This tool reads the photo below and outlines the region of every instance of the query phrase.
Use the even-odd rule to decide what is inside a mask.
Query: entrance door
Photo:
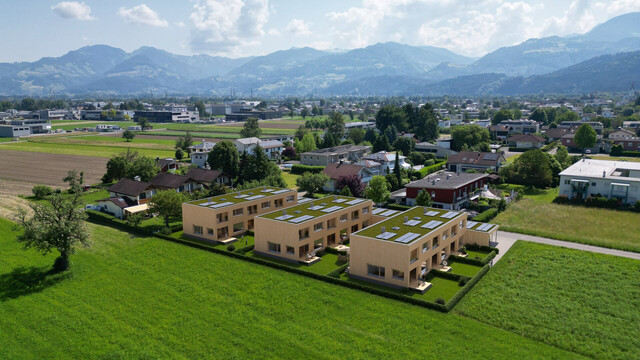
[[[309,245],[307,244],[299,247],[299,252],[300,258],[305,258],[307,254],[309,251]]]

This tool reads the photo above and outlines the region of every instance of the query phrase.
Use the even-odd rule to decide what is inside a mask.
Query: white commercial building
[[[615,198],[619,199],[626,204],[633,204],[640,199],[640,163],[603,160],[582,159],[560,173],[560,183],[559,194],[571,198],[579,197],[585,199],[590,196],[594,196],[598,195],[608,198]]]

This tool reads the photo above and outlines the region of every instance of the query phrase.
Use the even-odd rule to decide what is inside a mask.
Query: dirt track
[[[39,184],[43,184],[51,186],[61,186],[65,183],[61,180],[67,175],[67,171],[73,169],[84,172],[84,180],[86,184],[92,184],[99,183],[106,170],[106,165],[108,158],[43,153],[0,150],[0,188],[6,193],[6,189],[11,183],[6,180],[17,181],[21,183],[28,183],[29,190],[34,185]],[[16,186],[16,194],[24,193],[20,187]]]

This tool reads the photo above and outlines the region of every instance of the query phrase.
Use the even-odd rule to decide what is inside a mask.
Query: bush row
[[[294,164],[291,168],[291,173],[294,174],[302,175],[306,172],[310,172],[315,174],[323,171],[325,167],[323,166],[310,166],[306,165]]]
[[[421,178],[423,178],[428,175],[437,171],[442,170],[444,164],[445,165],[446,165],[446,161],[442,161],[433,165],[425,167],[419,170],[419,171]]]
[[[585,199],[575,198],[570,199],[565,195],[558,195],[553,201],[553,203],[560,204],[582,205],[588,207],[604,208],[609,209],[622,210],[626,210],[640,212],[640,201],[636,201],[636,202],[633,206],[629,205],[622,204],[616,199],[609,199],[605,197],[601,196],[590,196]]]
[[[470,277],[458,274],[457,274],[450,272],[443,271],[435,269],[430,270],[430,274],[432,274],[437,277],[440,277],[446,279],[455,281],[459,281],[462,278],[468,278]]]
[[[481,222],[485,222],[489,221],[494,218],[497,214],[499,209],[495,208],[491,208],[481,213],[472,219],[475,221]]]
[[[468,281],[466,283],[445,305],[445,308],[447,312],[453,309],[462,298],[475,286],[490,269],[490,265],[486,264],[488,265],[483,266],[481,270],[473,277]]]
[[[468,250],[475,251],[492,252],[492,251],[496,253],[497,254],[499,253],[499,249],[494,247],[487,246],[475,244],[465,244],[465,248]]]
[[[157,231],[161,230],[166,227],[163,225],[149,225],[137,227],[122,220],[116,218],[111,215],[97,211],[93,210],[85,210],[90,220],[91,219],[100,222],[106,225],[112,224],[118,227],[120,227],[133,232],[144,233],[149,235],[153,235]],[[170,224],[169,228],[171,233],[176,232],[182,230],[182,224]]]
[[[245,254],[250,251],[254,249],[254,245],[250,245],[243,247],[236,250],[235,251],[236,253],[241,254]]]
[[[329,273],[328,272],[327,276],[335,278],[339,278],[341,274],[345,272],[349,265],[349,263],[346,263],[335,269]]]
[[[510,147],[508,148],[510,152],[524,152],[528,150],[532,150],[529,148],[520,148],[514,147]]]
[[[338,251],[337,249],[329,247],[327,247],[323,250],[327,253],[338,255],[345,255],[348,253],[345,251]]]
[[[557,141],[552,141],[552,142],[546,145],[541,148],[542,151],[547,152],[551,150],[557,146]]]
[[[449,258],[454,261],[456,262],[463,263],[471,265],[479,266],[483,266],[487,264],[497,255],[497,251],[492,251],[483,259],[472,259],[468,257],[462,257],[454,255],[450,255]]]

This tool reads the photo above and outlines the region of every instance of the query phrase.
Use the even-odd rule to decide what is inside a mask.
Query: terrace
[[[268,199],[273,196],[287,194],[294,195],[295,190],[272,187],[263,187],[261,188],[257,188],[236,192],[226,194],[213,197],[186,202],[186,204],[199,206],[217,209],[231,205],[262,199]]]
[[[417,240],[434,231],[450,223],[452,219],[462,214],[462,212],[444,210],[420,207],[415,207],[404,212],[393,215],[389,218],[376,224],[376,226],[371,226],[356,233],[357,235],[409,245]]]

